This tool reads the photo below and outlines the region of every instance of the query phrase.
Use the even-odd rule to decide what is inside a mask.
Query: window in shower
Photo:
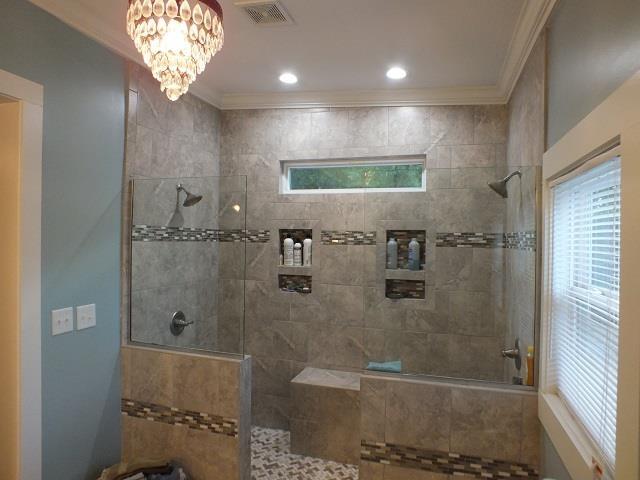
[[[615,464],[617,401],[620,260],[620,158],[616,157],[586,171],[576,174],[552,187],[552,254],[551,269],[550,356],[547,367],[549,378],[563,401],[588,433],[606,463],[612,471]]]
[[[283,162],[282,193],[354,193],[372,190],[382,192],[416,192],[425,191],[426,180],[425,159],[415,158],[408,159],[365,159],[331,160],[308,162]]]

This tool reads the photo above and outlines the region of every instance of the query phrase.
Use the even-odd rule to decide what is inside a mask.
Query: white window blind
[[[551,292],[549,358],[547,364],[548,378],[558,394],[592,440],[611,475],[615,466],[618,353],[620,228],[620,158],[616,157],[575,176],[552,187]]]

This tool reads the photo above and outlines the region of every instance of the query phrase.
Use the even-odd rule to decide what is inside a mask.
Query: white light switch
[[[91,305],[77,306],[76,309],[77,325],[77,329],[80,330],[90,328],[96,326],[96,315],[95,304],[89,304]]]
[[[73,331],[73,308],[69,307],[52,311],[52,335],[58,335],[66,333]]]

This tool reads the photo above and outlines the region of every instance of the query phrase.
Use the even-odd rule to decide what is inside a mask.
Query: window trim
[[[620,274],[620,308],[618,387],[618,412],[625,412],[617,417],[616,478],[640,478],[640,351],[637,347],[637,340],[640,336],[640,322],[636,321],[640,300],[637,294],[638,282],[636,273],[640,267],[640,252],[635,252],[635,246],[640,238],[640,231],[636,221],[640,214],[640,112],[634,107],[640,103],[640,72],[632,77],[543,155],[543,199],[544,225],[542,234],[543,242],[543,273],[540,357],[539,418],[572,478],[577,479],[592,478],[592,458],[597,456],[587,434],[560,398],[546,375],[548,354],[550,297],[550,216],[552,203],[551,186],[561,177],[578,173],[580,169],[594,166],[593,162],[585,166],[586,161],[596,159],[606,150],[608,159],[614,156],[613,146],[619,144],[622,173],[621,197],[623,218],[629,218],[621,227],[621,256],[624,260]]]
[[[426,191],[427,179],[426,158],[423,156],[396,156],[392,157],[367,157],[332,159],[306,160],[281,160],[280,193],[288,195],[325,194],[345,194],[370,192],[381,193],[413,193]],[[290,172],[292,168],[336,168],[352,166],[383,166],[386,165],[422,165],[422,187],[379,188],[356,188],[334,189],[316,189],[294,190],[290,189]]]

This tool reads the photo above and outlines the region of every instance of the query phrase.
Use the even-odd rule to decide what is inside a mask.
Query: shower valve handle
[[[195,322],[192,320],[187,321],[185,314],[181,311],[176,311],[173,315],[170,327],[171,331],[175,335],[180,335],[184,329],[186,327],[193,324]]]
[[[520,339],[516,338],[514,347],[512,348],[503,349],[501,352],[502,357],[505,358],[513,359],[515,363],[516,370],[520,370],[522,365],[522,361],[520,343]]]

